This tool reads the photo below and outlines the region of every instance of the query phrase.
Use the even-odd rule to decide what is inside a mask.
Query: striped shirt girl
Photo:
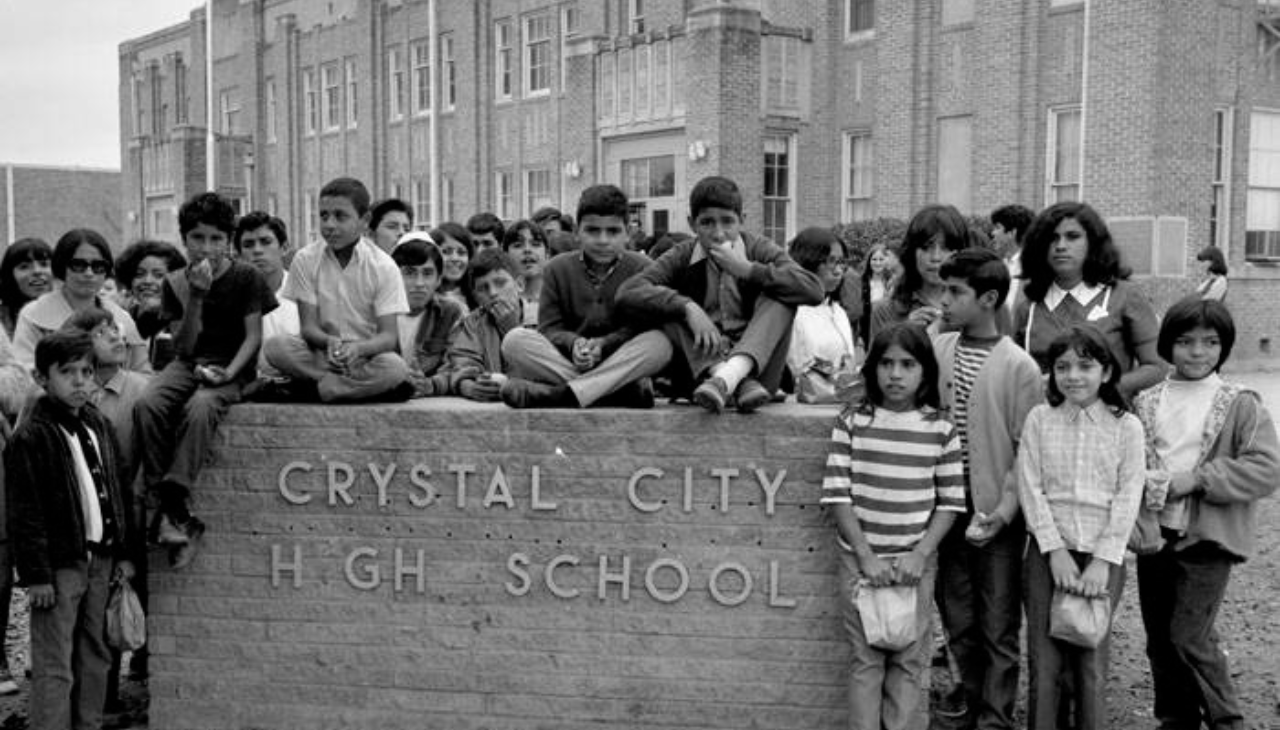
[[[958,435],[953,425],[939,416],[936,410],[928,407],[899,412],[876,407],[870,410],[847,408],[836,419],[822,487],[822,504],[851,504],[872,552],[881,557],[908,553],[923,537],[934,510],[965,512],[965,494],[962,457]],[[853,549],[841,539],[842,548]]]

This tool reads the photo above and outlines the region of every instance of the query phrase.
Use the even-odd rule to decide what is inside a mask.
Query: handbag
[[[917,641],[917,585],[893,585],[881,587],[874,587],[864,580],[859,582],[854,599],[868,644],[877,649],[895,652],[905,650]]]
[[[845,357],[839,365],[818,357],[796,378],[796,401],[805,404],[843,404],[859,401],[865,391],[859,371],[853,366],[854,358]]]
[[[140,600],[127,580],[114,583],[107,605],[106,626],[107,642],[111,647],[121,651],[136,651],[146,643],[146,620]]]
[[[1055,590],[1051,601],[1050,618],[1050,634],[1051,638],[1089,649],[1096,649],[1108,635],[1111,621],[1111,602],[1108,596],[1090,598]]]

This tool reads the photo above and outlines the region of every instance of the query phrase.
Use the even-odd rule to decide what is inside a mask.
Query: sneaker
[[[161,545],[184,545],[188,543],[189,539],[187,532],[173,522],[171,518],[167,515],[162,514],[159,518],[155,542]]]
[[[940,697],[933,711],[940,717],[952,720],[964,719],[969,713],[966,701],[964,688],[958,685],[949,692]]]
[[[0,696],[16,694],[21,690],[18,685],[14,680],[8,668],[0,668]]]
[[[187,541],[182,544],[172,545],[170,549],[170,566],[175,570],[182,570],[190,564],[198,552],[201,539],[205,531],[205,527],[202,521],[192,515],[180,528],[187,537]]]
[[[741,413],[752,413],[767,403],[771,402],[771,395],[758,380],[751,378],[744,378],[735,390],[736,409]]]
[[[510,376],[501,388],[500,395],[503,402],[510,407],[518,409],[537,408],[559,408],[567,406],[571,392],[566,385],[553,385]]]
[[[720,414],[724,409],[729,399],[728,387],[722,378],[714,376],[706,379],[695,389],[692,395],[692,399],[697,405],[714,414]]]

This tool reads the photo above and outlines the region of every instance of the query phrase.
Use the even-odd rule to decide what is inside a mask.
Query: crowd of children
[[[178,212],[182,247],[141,240],[116,259],[99,233],[74,229],[52,247],[31,238],[10,246],[0,264],[0,406],[15,427],[5,449],[0,528],[0,618],[7,619],[11,561],[31,600],[32,728],[97,727],[104,707],[111,656],[101,636],[108,585],[145,569],[145,543],[166,546],[171,569],[182,570],[196,557],[205,527],[195,512],[199,475],[227,409],[242,400],[368,404],[448,395],[520,408],[653,407],[656,395],[693,402],[710,414],[756,411],[790,391],[802,402],[840,403],[820,495],[835,524],[842,617],[849,644],[850,727],[872,729],[925,728],[935,603],[958,675],[957,728],[1014,728],[1024,627],[1029,668],[1029,726],[1105,727],[1106,625],[1124,586],[1126,549],[1138,550],[1138,581],[1161,728],[1243,727],[1240,707],[1213,625],[1233,567],[1251,554],[1255,502],[1275,489],[1280,463],[1274,425],[1257,395],[1218,376],[1235,339],[1231,314],[1219,300],[1193,298],[1172,307],[1159,324],[1142,294],[1131,286],[1102,218],[1085,204],[1059,204],[1039,214],[1009,205],[991,216],[1012,257],[1004,261],[951,206],[926,206],[909,223],[900,252],[875,248],[862,270],[831,229],[808,228],[785,247],[744,230],[742,193],[728,177],[707,177],[694,184],[688,204],[690,235],[665,237],[647,254],[636,249],[628,198],[612,184],[586,188],[572,217],[550,208],[508,226],[490,212],[430,229],[414,228],[413,208],[394,198],[374,203],[362,182],[340,177],[321,188],[318,206],[321,239],[293,249],[283,221],[260,211],[238,217],[229,201],[211,192],[193,197]],[[909,617],[905,639],[884,643],[874,597],[891,590]],[[1087,643],[1061,626],[1082,619],[1078,604],[1104,613],[1103,632]],[[114,268],[124,300],[117,304],[102,288]],[[0,652],[0,693],[15,689]]]

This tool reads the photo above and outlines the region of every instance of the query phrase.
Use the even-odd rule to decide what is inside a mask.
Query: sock
[[[753,363],[750,357],[742,354],[736,354],[731,356],[725,361],[711,369],[711,375],[722,379],[730,393],[734,393],[741,381],[751,374]]]

